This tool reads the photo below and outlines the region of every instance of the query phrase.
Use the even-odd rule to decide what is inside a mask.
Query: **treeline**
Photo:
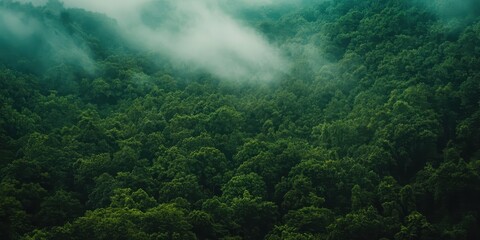
[[[99,35],[102,31],[84,35],[99,20],[110,30],[114,24],[104,17],[81,11],[60,9],[46,14],[50,21],[59,21],[91,49],[97,70],[93,73],[84,72],[68,62],[48,71],[27,71],[10,59],[0,70],[0,239],[372,239],[480,239],[480,47],[480,19],[477,12],[446,20],[418,1],[386,1],[340,0],[322,2],[279,17],[265,9],[258,11],[255,26],[268,38],[286,50],[292,59],[291,73],[269,83],[224,81],[205,73],[179,73],[167,62],[154,62],[149,54],[137,53],[131,49],[106,44],[107,37]],[[3,7],[13,6],[41,12],[41,8],[5,2]],[[40,60],[41,55],[19,61],[26,66]]]

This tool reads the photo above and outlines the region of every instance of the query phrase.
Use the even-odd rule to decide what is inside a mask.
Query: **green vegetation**
[[[465,1],[462,6],[450,9],[453,1],[375,0],[299,1],[292,5],[238,7],[237,18],[283,52],[282,56],[290,66],[265,78],[262,70],[279,71],[276,67],[255,68],[239,60],[223,62],[225,68],[238,66],[255,72],[257,76],[248,78],[243,71],[230,79],[223,76],[234,71],[219,71],[218,65],[200,65],[190,56],[172,60],[172,53],[143,48],[123,34],[121,23],[105,15],[84,10],[67,8],[55,1],[39,6],[7,0],[0,2],[0,161],[0,239],[295,239],[412,239],[480,239],[480,7],[477,1]]]

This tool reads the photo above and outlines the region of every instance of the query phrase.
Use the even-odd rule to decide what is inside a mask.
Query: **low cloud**
[[[21,65],[24,61],[28,66],[24,66],[35,72],[41,72],[55,67],[59,65],[66,64],[78,66],[89,72],[93,71],[94,64],[91,58],[87,47],[83,47],[82,41],[77,41],[65,31],[63,27],[48,19],[37,14],[31,14],[34,10],[27,8],[9,8],[0,4],[0,45],[1,53],[0,60],[8,65]],[[12,62],[15,59],[21,62]]]
[[[82,1],[72,0],[63,0],[66,8],[80,8],[105,14],[117,20],[129,40],[137,45],[142,47],[146,50],[168,55],[174,61],[185,63],[196,68],[205,70],[221,78],[238,80],[243,79],[271,80],[288,69],[288,63],[277,48],[269,44],[267,40],[253,29],[243,25],[233,17],[227,14],[218,2],[213,0],[186,0],[180,1],[168,0],[125,0],[121,1],[111,0],[86,0]],[[271,1],[261,1],[266,5]],[[253,4],[252,0],[246,4]]]
[[[480,12],[480,1],[476,0],[460,0],[462,1],[456,0],[413,0],[420,3],[427,7],[430,11],[434,13],[442,20],[449,21],[453,19],[460,20],[464,20],[470,18],[476,18]]]

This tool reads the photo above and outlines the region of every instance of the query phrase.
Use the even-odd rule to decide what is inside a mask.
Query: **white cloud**
[[[93,71],[94,67],[93,59],[91,59],[87,49],[83,47],[69,35],[52,22],[44,21],[40,18],[30,15],[22,10],[8,9],[0,6],[0,40],[7,52],[15,53],[24,58],[39,58],[41,65],[35,67],[48,69],[64,63],[72,64],[80,67],[89,72]],[[13,59],[2,59],[5,61],[15,60]]]
[[[233,79],[271,79],[288,69],[288,64],[278,49],[270,45],[267,40],[251,28],[242,24],[223,10],[229,4],[229,0],[74,0],[61,0],[66,8],[79,8],[104,14],[117,20],[127,39],[146,50],[168,55],[173,60],[188,64],[196,68],[200,68],[222,78]],[[245,0],[232,2],[232,6],[255,7],[276,3],[272,0]],[[43,4],[48,0],[14,0],[21,2],[30,2],[37,6]]]
[[[13,38],[25,38],[29,37],[34,34],[39,27],[39,23],[33,19],[25,18],[24,14],[20,13],[16,13],[0,8],[0,29],[2,29],[5,36],[10,36]]]
[[[171,0],[125,0],[121,1],[107,0],[100,1],[96,0],[64,0],[65,7],[86,9],[92,11],[103,13],[117,20],[122,27],[127,37],[138,45],[150,50],[169,55],[173,60],[183,62],[208,71],[222,78],[239,79],[251,78],[270,79],[287,68],[287,63],[282,57],[278,49],[273,47],[260,35],[250,28],[241,24],[232,17],[226,14],[219,6],[217,1],[211,0],[185,0],[181,1]]]

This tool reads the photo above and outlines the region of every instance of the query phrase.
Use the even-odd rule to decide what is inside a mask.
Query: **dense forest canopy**
[[[183,1],[169,0],[0,0],[0,239],[326,239],[330,240],[353,239],[480,239],[480,2],[476,0],[279,0],[187,0]]]

